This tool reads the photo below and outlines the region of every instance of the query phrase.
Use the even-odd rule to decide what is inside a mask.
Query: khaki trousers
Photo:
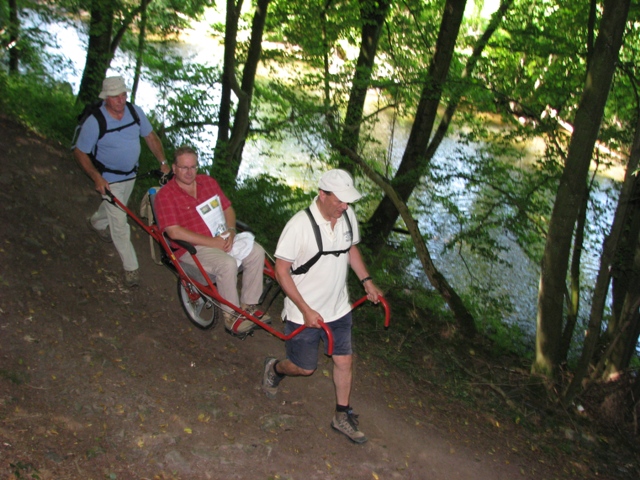
[[[237,285],[238,268],[236,259],[220,249],[197,246],[197,256],[206,272],[215,277],[215,281],[218,292],[224,299],[236,306],[240,306]],[[263,291],[263,274],[265,251],[258,243],[254,243],[252,251],[242,261],[241,265],[243,270],[241,300],[243,304],[252,305],[258,304]],[[194,260],[189,253],[185,253],[180,258],[180,262],[196,268]],[[223,310],[228,312],[232,311],[229,307],[222,305]]]
[[[128,222],[127,214],[117,206],[112,204],[108,200],[103,200],[99,208],[92,216],[90,220],[94,228],[98,230],[103,230],[109,227],[112,239],[115,247],[121,259],[125,271],[130,271],[137,270],[139,266],[136,253],[130,239],[130,226]],[[133,190],[135,183],[135,178],[124,182],[111,184],[110,189],[114,196],[126,205]]]

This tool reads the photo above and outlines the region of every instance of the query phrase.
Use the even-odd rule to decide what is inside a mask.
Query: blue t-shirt
[[[77,141],[76,146],[79,150],[87,154],[93,151],[97,141],[98,145],[96,159],[110,169],[128,172],[137,165],[141,151],[140,138],[148,136],[153,130],[152,126],[141,108],[134,105],[140,119],[140,125],[136,124],[129,108],[125,106],[125,113],[121,120],[114,119],[107,111],[104,103],[100,108],[106,120],[106,126],[109,130],[133,123],[133,125],[116,132],[107,133],[98,142],[99,130],[98,122],[93,114],[84,122]],[[125,175],[103,172],[103,176],[107,182],[119,181],[136,176],[135,172]]]

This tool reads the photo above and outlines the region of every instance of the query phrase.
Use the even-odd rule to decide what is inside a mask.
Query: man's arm
[[[213,237],[209,235],[203,235],[178,225],[167,226],[164,230],[171,239],[186,241],[196,246],[203,246],[220,249],[226,252],[230,252],[233,246],[233,240],[235,237],[235,232],[236,216],[233,207],[229,206],[226,210],[223,211],[228,230],[227,231],[228,235],[222,235],[217,237]]]
[[[363,258],[357,246],[354,245],[350,248],[349,253],[350,265],[353,270],[361,281],[368,278],[363,284],[365,290],[368,298],[372,303],[379,303],[379,296],[382,296],[382,292],[374,283],[369,274]]]
[[[223,233],[220,237],[224,239],[225,242],[222,248],[227,253],[231,251],[233,247],[234,240],[237,233],[236,226],[236,216],[235,211],[232,206],[228,206],[223,212],[225,218],[225,222],[227,227],[227,231]]]
[[[168,163],[167,163],[163,147],[162,142],[154,131],[153,131],[144,138],[149,148],[158,161],[161,165],[160,168],[163,173],[168,174],[170,170]]]
[[[177,225],[173,225],[165,228],[164,230],[171,239],[176,240],[180,240],[188,242],[196,246],[203,246],[213,248],[217,248],[223,250],[226,240],[221,237],[213,237],[199,234],[181,226]]]
[[[228,206],[223,212],[225,218],[225,222],[227,226],[228,233],[233,233],[234,237],[237,232],[236,227],[236,216],[235,211],[232,206]]]
[[[73,151],[74,156],[77,162],[82,169],[94,182],[96,190],[104,196],[107,190],[110,190],[109,184],[102,176],[94,166],[88,155],[80,150],[76,147]]]
[[[312,328],[320,328],[319,321],[323,320],[322,316],[308,305],[303,298],[294,282],[290,272],[292,263],[276,257],[275,269],[276,279],[288,298],[296,305],[303,315],[305,326]]]

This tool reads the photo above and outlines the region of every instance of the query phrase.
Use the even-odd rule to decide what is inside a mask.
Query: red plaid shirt
[[[230,207],[231,203],[225,195],[216,180],[205,174],[196,175],[196,190],[197,198],[193,198],[180,187],[174,178],[159,190],[155,197],[154,208],[157,221],[162,231],[171,226],[177,225],[199,234],[211,236],[211,232],[197,210],[197,206],[215,195],[219,195],[223,211]],[[178,258],[187,251],[179,247],[175,253]]]

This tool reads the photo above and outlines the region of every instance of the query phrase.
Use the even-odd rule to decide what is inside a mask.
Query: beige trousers
[[[220,249],[197,246],[197,256],[206,272],[214,276],[217,289],[220,295],[226,300],[236,306],[240,306],[237,285],[238,266],[235,258]],[[243,304],[254,305],[258,303],[263,290],[263,274],[265,251],[258,243],[254,243],[253,248],[247,257],[243,259],[241,265],[243,270],[241,300]],[[180,257],[180,262],[196,268],[193,259],[188,252]],[[224,311],[231,312],[230,307],[222,306]]]
[[[90,220],[94,228],[98,230],[103,230],[109,227],[112,239],[115,247],[119,254],[125,271],[130,271],[137,270],[139,265],[135,251],[130,239],[130,226],[128,222],[127,214],[120,208],[106,200],[103,200],[99,208],[92,216]],[[126,205],[133,190],[135,183],[135,179],[120,183],[115,183],[110,185],[110,189],[114,196]]]

